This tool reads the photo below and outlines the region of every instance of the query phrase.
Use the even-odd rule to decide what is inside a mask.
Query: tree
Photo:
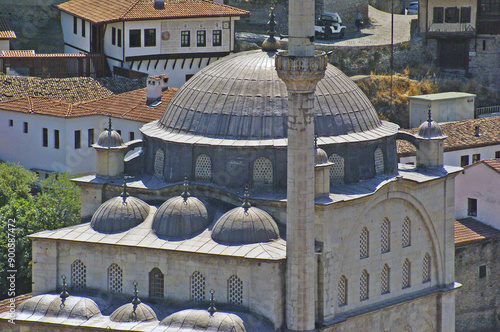
[[[67,174],[51,175],[48,179],[37,182],[37,177],[18,165],[6,164],[0,164],[0,201],[4,204],[0,206],[0,259],[0,299],[14,296],[10,291],[10,283],[6,281],[10,270],[16,270],[15,295],[31,292],[31,273],[32,269],[31,242],[27,236],[34,233],[50,229],[55,229],[76,224],[80,221],[80,195],[77,187],[70,182]],[[9,258],[13,258],[12,252],[16,253],[14,259],[9,261]]]

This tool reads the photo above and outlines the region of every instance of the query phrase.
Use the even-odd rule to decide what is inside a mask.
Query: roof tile
[[[468,218],[455,221],[455,245],[459,244],[462,245],[469,243],[491,238],[500,238],[500,231],[494,228],[476,220],[471,218]]]
[[[7,21],[4,17],[0,17],[0,39],[15,39],[17,38],[15,32],[12,30],[11,29]]]

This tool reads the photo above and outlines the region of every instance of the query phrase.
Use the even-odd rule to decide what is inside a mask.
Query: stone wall
[[[391,12],[391,6],[393,9],[395,14],[404,14],[405,10],[408,6],[410,2],[417,1],[415,0],[369,0],[369,4],[375,8],[386,12]]]
[[[361,13],[364,20],[367,20],[368,14],[368,0],[351,0],[347,1],[343,0],[324,0],[324,12],[335,12],[339,14],[341,18],[344,25],[354,24],[356,13]]]
[[[469,52],[476,52],[474,53],[469,53],[469,73],[473,76],[485,81],[493,87],[497,89],[500,89],[500,42],[500,35],[480,35],[475,39],[471,39],[469,43]]]
[[[500,255],[500,238],[457,246],[455,250],[455,273],[457,282],[463,284],[456,296],[456,331],[460,332],[473,331],[500,331],[500,264],[498,258]],[[486,276],[481,278],[479,274],[480,266],[486,266]]]

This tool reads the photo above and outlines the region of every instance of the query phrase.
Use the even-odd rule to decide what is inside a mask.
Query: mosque
[[[82,218],[88,222],[62,229],[45,231],[30,236],[33,241],[33,297],[17,307],[16,326],[7,324],[7,314],[0,315],[0,326],[8,331],[89,331],[121,330],[152,331],[454,331],[455,312],[454,251],[454,178],[461,169],[443,165],[443,132],[430,116],[415,136],[400,132],[396,124],[380,121],[370,101],[348,77],[327,62],[326,54],[313,50],[314,1],[290,0],[290,31],[288,51],[274,52],[278,42],[271,37],[264,43],[266,51],[241,52],[222,59],[201,70],[180,89],[167,106],[160,120],[142,126],[143,139],[125,143],[111,123],[94,146],[97,153],[97,174],[74,179],[82,194]],[[413,166],[397,164],[396,143],[398,139],[408,140],[417,147],[417,164]],[[138,147],[142,150],[124,159],[127,150]]]

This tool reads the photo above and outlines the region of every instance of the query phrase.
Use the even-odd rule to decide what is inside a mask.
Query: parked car
[[[407,9],[407,15],[417,15],[418,13],[418,2],[410,2]]]
[[[342,25],[342,21],[338,13],[322,13],[318,18],[315,23],[315,34],[316,38],[321,39],[331,39],[336,36],[339,39],[343,39],[345,34],[346,26]]]

